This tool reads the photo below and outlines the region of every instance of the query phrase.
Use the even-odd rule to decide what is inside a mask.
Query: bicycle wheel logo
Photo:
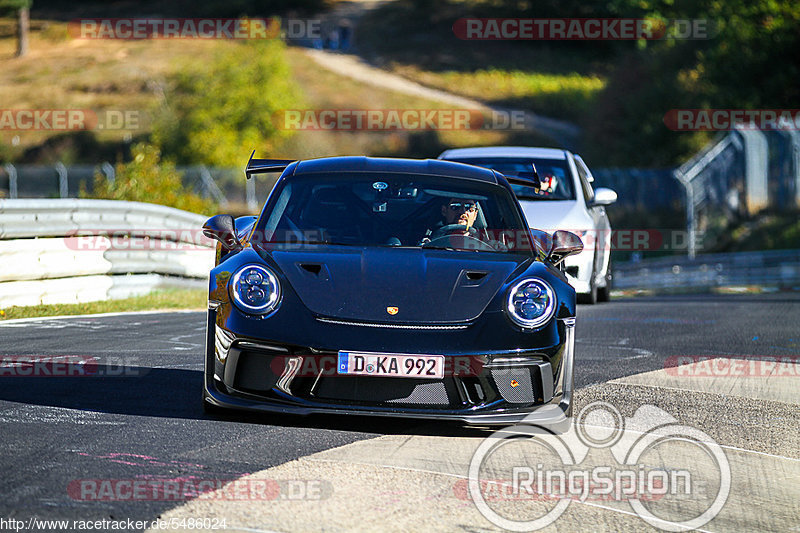
[[[709,436],[696,428],[680,424],[665,411],[650,405],[640,407],[632,417],[625,417],[613,406],[605,402],[595,402],[586,406],[575,418],[572,427],[564,434],[556,435],[538,426],[522,424],[495,432],[481,443],[473,456],[469,469],[468,494],[481,514],[496,526],[512,531],[534,531],[553,524],[573,502],[589,503],[622,510],[625,505],[651,526],[666,531],[682,531],[701,527],[718,515],[727,500],[731,483],[730,465],[721,447]]]

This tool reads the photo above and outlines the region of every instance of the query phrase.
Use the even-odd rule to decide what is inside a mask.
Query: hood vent
[[[306,276],[321,281],[328,281],[330,278],[330,274],[326,265],[321,263],[300,262],[295,264],[301,272]]]

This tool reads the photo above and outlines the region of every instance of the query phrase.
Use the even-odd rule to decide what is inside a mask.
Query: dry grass
[[[29,54],[22,58],[13,58],[16,42],[13,33],[13,19],[0,19],[0,109],[90,109],[100,113],[106,110],[137,110],[142,120],[136,130],[94,130],[94,134],[100,142],[119,142],[148,136],[150,132],[148,117],[157,109],[168,79],[185,65],[201,61],[217,47],[240,45],[226,41],[172,40],[126,41],[116,40],[79,40],[68,37],[66,23],[33,20]],[[301,131],[283,143],[279,154],[298,158],[350,154],[436,156],[442,147],[504,143],[506,133],[486,131],[396,132],[335,132]],[[301,49],[290,48],[287,52],[294,76],[302,90],[307,109],[441,109],[449,106],[419,98],[377,89],[319,68]],[[49,138],[64,132],[44,131],[0,131],[0,144],[15,144],[14,153],[40,145]]]
[[[57,304],[30,306],[15,306],[0,310],[0,321],[10,319],[68,315],[74,315],[167,309],[183,309],[202,310],[206,308],[208,295],[206,291],[194,289],[173,289],[169,290],[158,291],[145,295],[123,299],[71,304]]]
[[[303,88],[305,100],[309,109],[451,109],[453,106],[400,93],[382,90],[341,76],[319,67],[300,48],[287,51],[297,84]],[[285,148],[292,157],[318,157],[349,154],[402,155],[407,151],[410,138],[414,135],[431,137],[432,132],[347,132],[301,131],[285,143]],[[459,131],[441,130],[435,134],[439,138],[432,142],[453,147],[503,143],[506,136],[505,132],[477,131]],[[439,153],[427,153],[432,158]]]
[[[16,40],[6,32],[0,32],[6,37],[0,38],[0,99],[3,109],[90,109],[96,112],[108,110],[138,110],[143,118],[140,130],[95,130],[98,140],[105,141],[121,140],[128,134],[135,136],[147,133],[148,123],[147,117],[157,100],[159,88],[168,75],[183,63],[195,61],[216,46],[231,45],[223,42],[158,40],[150,41],[87,40],[70,39],[67,35],[67,24],[56,22],[34,21],[29,53],[24,58],[13,58]],[[47,138],[59,132],[47,131],[2,131],[0,140],[7,143],[15,136],[19,136],[19,149],[40,145]],[[0,19],[0,24],[8,25],[11,19]]]

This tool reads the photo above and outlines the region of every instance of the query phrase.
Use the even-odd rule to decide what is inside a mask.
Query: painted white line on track
[[[800,366],[794,356],[765,358],[758,356],[741,356],[737,358],[707,358],[675,367],[645,372],[611,380],[607,383],[657,387],[667,389],[689,391],[722,395],[736,396],[759,400],[776,401],[800,406]]]
[[[11,326],[33,322],[87,318],[100,318],[124,316],[146,315],[172,313],[183,314],[205,312],[205,308],[199,308],[195,309],[175,309],[153,310],[138,311],[116,312],[75,315],[65,315],[11,319],[0,321],[0,327]]]

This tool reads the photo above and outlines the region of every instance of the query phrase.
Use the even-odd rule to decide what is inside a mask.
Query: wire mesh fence
[[[739,128],[721,134],[704,149],[677,169],[594,168],[595,186],[613,188],[618,194],[617,208],[642,211],[653,210],[683,210],[689,237],[689,256],[694,257],[697,248],[692,236],[702,233],[706,248],[712,248],[731,224],[740,221],[766,207],[793,209],[800,207],[800,131],[779,129],[762,132],[751,128]],[[116,179],[113,166],[107,162],[99,162],[95,165],[0,165],[0,198],[72,198],[80,196],[82,190],[90,197],[96,176],[111,181]],[[212,198],[223,207],[235,213],[257,212],[273,187],[278,176],[266,175],[247,181],[239,168],[178,167],[184,184],[200,195]]]
[[[116,178],[113,166],[106,162],[93,165],[16,165],[7,164],[0,167],[0,198],[79,198],[82,193],[91,196],[96,178],[114,181]],[[223,207],[232,207],[237,211],[257,211],[263,203],[275,183],[277,176],[265,175],[252,180],[246,180],[241,169],[196,167],[178,167],[184,184],[196,193],[213,199]]]

